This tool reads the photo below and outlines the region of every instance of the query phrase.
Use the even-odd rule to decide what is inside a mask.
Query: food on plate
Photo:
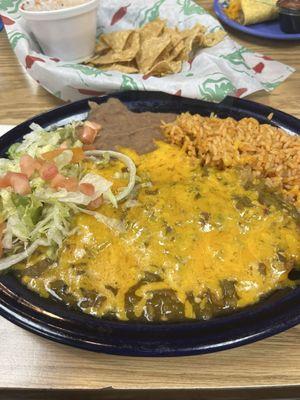
[[[23,6],[24,10],[31,11],[50,11],[64,9],[64,8],[68,8],[80,5],[88,2],[90,0],[26,0],[23,4]]]
[[[278,13],[277,0],[230,0],[228,7],[225,7],[224,10],[226,14],[229,18],[234,20],[244,25],[249,25],[271,20],[278,18]]]
[[[175,28],[168,27],[165,20],[157,19],[148,23],[141,28],[113,32],[101,35],[96,46],[95,54],[88,62],[89,65],[106,70],[114,70],[126,73],[139,73],[156,76],[163,76],[167,74],[173,74],[181,71],[183,63],[193,57],[196,51],[202,48],[213,46],[218,43],[224,38],[225,34],[223,30],[207,33],[205,27],[199,24],[194,25],[192,28],[180,31],[177,27]]]
[[[122,320],[165,321],[176,321],[188,319],[206,319],[253,304],[277,289],[296,286],[289,278],[289,272],[300,264],[299,238],[299,213],[295,206],[297,199],[290,196],[286,199],[283,185],[275,190],[266,178],[263,163],[261,173],[251,165],[231,161],[235,155],[225,145],[221,154],[219,145],[223,138],[240,130],[237,145],[241,159],[250,149],[251,143],[244,126],[251,130],[256,126],[253,120],[229,121],[213,117],[203,119],[199,116],[146,113],[132,113],[115,98],[100,106],[92,103],[88,121],[73,124],[48,132],[36,125],[32,126],[33,132],[25,137],[22,143],[13,145],[8,152],[10,159],[1,159],[2,255],[0,268],[4,270],[11,268],[27,287],[45,297],[50,297],[95,316]],[[273,138],[272,149],[284,142],[284,151],[288,152],[293,164],[293,146],[299,146],[299,138],[292,142],[282,136],[280,130],[270,127],[268,139]],[[285,160],[278,158],[277,171],[284,169]],[[202,153],[197,145],[201,141],[205,147]],[[252,155],[261,150],[252,148]],[[200,139],[199,131],[206,132]],[[262,132],[269,126],[261,126]]]
[[[278,189],[286,199],[294,204],[300,211],[300,140],[298,135],[292,136],[277,128],[266,124],[260,124],[255,118],[243,118],[240,122],[230,118],[222,119],[215,117],[206,117],[184,113],[177,117],[176,121],[163,125],[162,130],[172,143],[181,146],[190,156],[199,158],[203,166],[210,165],[221,168],[243,167],[245,171],[249,171],[254,177],[263,178],[266,184],[271,188]]]

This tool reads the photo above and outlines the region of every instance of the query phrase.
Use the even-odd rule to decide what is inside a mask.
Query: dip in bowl
[[[20,11],[28,26],[45,54],[52,57],[57,57],[65,61],[70,61],[79,62],[88,58],[93,54],[96,36],[96,30],[97,8],[100,0],[81,1],[83,0],[63,0],[59,1],[53,0],[54,1],[25,2],[21,4]]]

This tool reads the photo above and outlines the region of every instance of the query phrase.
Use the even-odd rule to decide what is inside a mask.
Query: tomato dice
[[[10,173],[9,178],[11,187],[13,188],[14,192],[19,194],[21,195],[25,195],[29,194],[31,191],[28,176],[22,173]]]
[[[27,176],[29,178],[31,177],[37,168],[37,162],[34,158],[29,155],[25,154],[26,155],[22,155],[20,159],[20,168],[21,172]]]
[[[78,182],[76,178],[71,177],[69,178],[65,178],[64,188],[68,191],[73,192],[77,191],[78,189]]]
[[[48,181],[53,179],[58,173],[58,169],[55,163],[51,162],[45,162],[42,166],[40,170],[40,174],[41,178]]]
[[[87,205],[87,208],[91,210],[95,210],[99,208],[103,202],[103,199],[101,195],[100,197],[99,197],[92,201]]]
[[[17,193],[21,195],[26,195],[30,193],[31,191],[29,180],[26,174],[20,173],[11,172],[7,172],[4,176],[0,178],[0,188],[3,188],[12,187],[12,188],[16,194]]]
[[[80,141],[85,144],[92,144],[94,141],[102,126],[94,122],[89,121],[85,121],[83,125],[83,129],[80,131],[79,136]]]
[[[95,186],[89,183],[81,183],[80,182],[79,187],[80,192],[88,196],[93,196],[95,192]]]
[[[68,191],[77,191],[78,189],[78,183],[77,179],[72,177],[68,178],[67,178],[60,174],[57,174],[53,179],[51,182],[51,187],[56,189],[63,188],[61,189],[65,189]]]
[[[56,189],[58,188],[62,188],[65,182],[65,177],[59,173],[51,180],[51,187]]]
[[[0,178],[0,188],[6,188],[10,186],[11,186],[10,179],[10,173],[6,173],[5,175]]]

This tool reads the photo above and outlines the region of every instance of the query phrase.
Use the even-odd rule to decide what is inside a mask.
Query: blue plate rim
[[[227,17],[225,13],[223,12],[223,8],[218,0],[214,0],[214,10],[219,19],[227,25],[237,30],[250,35],[255,36],[266,39],[274,39],[288,41],[293,41],[300,40],[300,34],[287,34],[283,32],[280,34],[274,34],[270,33],[268,34],[259,32],[255,28],[255,24],[248,26],[244,26],[234,21]]]
[[[206,321],[198,321],[168,324],[149,324],[101,320],[66,308],[60,304],[41,298],[27,289],[10,275],[0,276],[0,314],[12,322],[30,331],[54,341],[89,350],[113,354],[141,356],[176,356],[208,353],[240,346],[274,335],[300,323],[300,287],[274,301],[273,307],[266,301],[236,313]],[[234,115],[238,118],[245,116],[256,116],[262,123],[266,122],[300,134],[300,120],[282,112],[250,101],[229,97],[219,104],[173,96],[158,92],[132,92],[117,93],[107,96],[90,98],[61,106],[32,118],[14,128],[0,138],[0,149],[2,154],[8,146],[28,132],[29,125],[34,121],[45,127],[52,125],[54,120],[62,120],[67,117],[84,115],[88,108],[88,101],[104,102],[110,97],[118,98],[137,110],[148,109],[161,112],[162,108],[174,107],[177,113],[188,110],[195,112],[206,112],[206,116],[213,111],[220,115]],[[272,122],[267,118],[273,113]],[[258,323],[257,316],[261,317]]]

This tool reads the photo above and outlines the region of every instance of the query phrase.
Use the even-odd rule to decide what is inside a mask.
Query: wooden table
[[[214,399],[227,398],[285,398],[300,395],[300,326],[279,335],[244,347],[209,355],[178,358],[162,358],[156,359],[120,357],[93,353],[75,349],[47,341],[23,330],[0,318],[0,399],[24,398],[29,399],[53,398],[58,399],[103,399],[138,398],[149,399],[154,397],[173,400],[185,397],[192,399],[203,399],[211,395]],[[32,116],[62,103],[36,84],[19,64],[8,44],[6,36],[3,31],[0,35],[0,124],[16,124]],[[297,72],[271,94],[260,93],[251,96],[251,99],[271,106],[300,117],[300,43],[287,43],[257,39],[231,32],[232,36],[243,44],[257,51],[273,57],[296,68]],[[211,1],[201,1],[201,4],[211,7]]]

